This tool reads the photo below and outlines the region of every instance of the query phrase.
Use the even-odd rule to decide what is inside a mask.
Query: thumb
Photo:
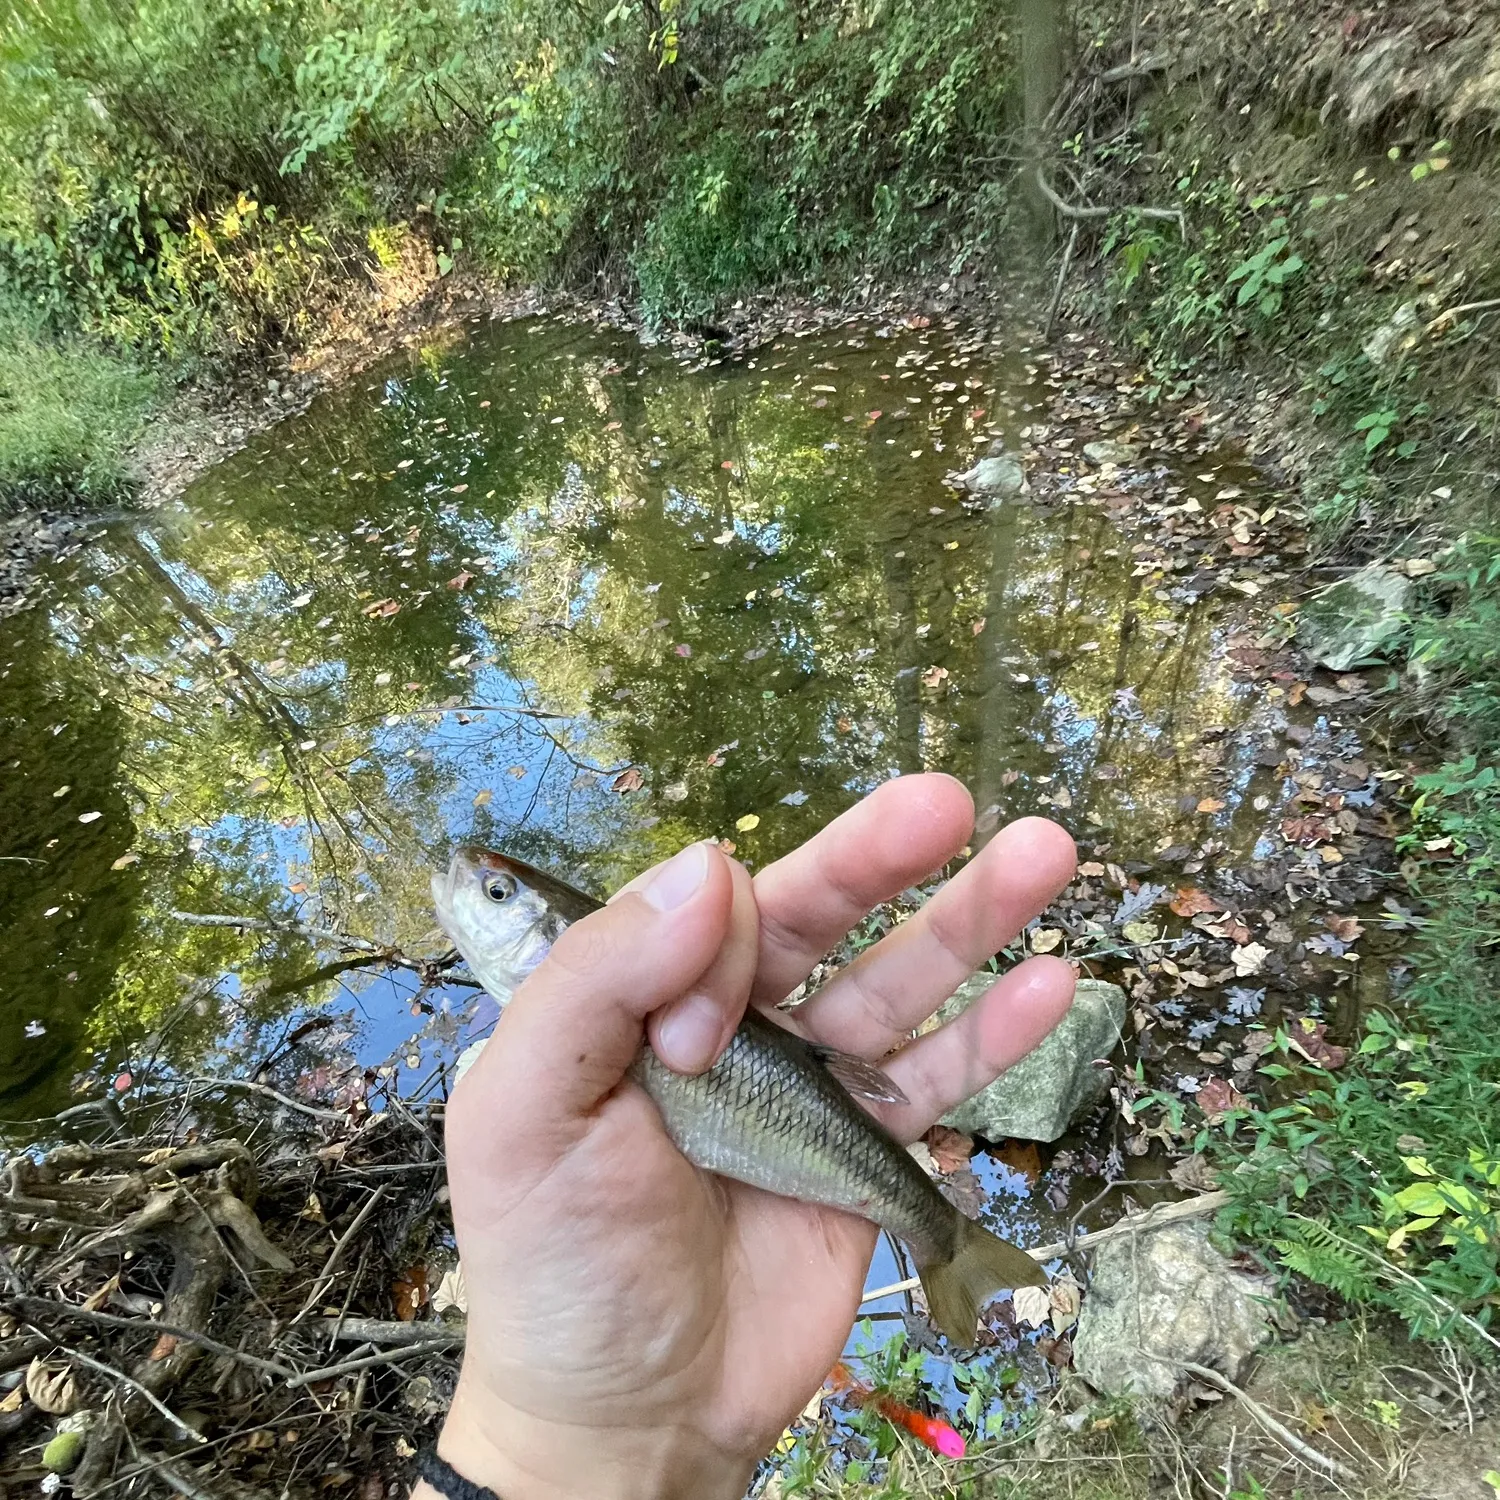
[[[556,941],[546,959],[517,990],[488,1046],[454,1092],[453,1107],[461,1116],[483,1109],[474,1122],[499,1149],[514,1150],[517,1133],[573,1136],[604,1097],[620,1083],[639,1051],[648,1014],[685,994],[712,964],[729,930],[734,884],[728,860],[713,844],[696,842],[642,877],[609,904],[570,926]]]

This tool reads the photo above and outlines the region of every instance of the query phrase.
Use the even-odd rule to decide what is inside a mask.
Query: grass
[[[0,321],[0,508],[108,502],[120,498],[129,489],[124,460],[131,443],[138,436],[157,389],[154,376],[126,358],[82,339],[58,342],[12,321]]]

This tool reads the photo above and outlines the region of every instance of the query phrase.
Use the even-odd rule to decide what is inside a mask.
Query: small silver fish
[[[715,1065],[695,1078],[673,1073],[644,1047],[631,1075],[656,1103],[670,1138],[693,1164],[765,1190],[866,1217],[902,1240],[912,1253],[933,1321],[956,1345],[972,1346],[981,1304],[999,1288],[1045,1284],[1045,1276],[1033,1258],[968,1218],[946,1200],[908,1152],[851,1095],[887,1102],[906,1102],[900,1090],[881,1070],[859,1058],[810,1044],[751,1008]],[[544,957],[562,930],[601,905],[583,892],[519,861],[483,849],[461,848],[432,884],[438,918],[478,978],[501,1006]]]

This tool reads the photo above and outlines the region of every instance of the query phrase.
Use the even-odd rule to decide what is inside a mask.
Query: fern
[[[1324,1225],[1313,1221],[1302,1221],[1291,1228],[1290,1237],[1277,1239],[1274,1244],[1286,1266],[1313,1281],[1331,1289],[1348,1301],[1369,1301],[1376,1296],[1378,1289],[1376,1281],[1362,1257]]]

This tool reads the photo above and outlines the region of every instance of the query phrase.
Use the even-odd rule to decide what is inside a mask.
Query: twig
[[[1119,1187],[1176,1186],[1170,1178],[1137,1180],[1128,1178],[1118,1178],[1106,1184],[1102,1190],[1080,1207],[1070,1220],[1064,1243],[1067,1248],[1066,1253],[1071,1254],[1076,1248],[1080,1237],[1078,1229],[1080,1221],[1112,1192]]]
[[[1141,217],[1177,222],[1182,239],[1187,239],[1185,215],[1182,209],[1164,209],[1141,205],[1106,206],[1098,205],[1076,206],[1068,203],[1058,195],[1048,182],[1042,169],[1037,167],[1035,178],[1043,194],[1059,213],[1071,220],[1089,220],[1106,218],[1116,213],[1133,213]]]
[[[1352,1468],[1308,1445],[1242,1389],[1216,1370],[1201,1364],[1148,1354],[1148,1357],[1176,1367],[1224,1392],[1237,1398],[1257,1421],[1288,1448],[1295,1455],[1310,1465],[1347,1480],[1353,1480],[1359,1477]]]
[[[346,1229],[335,1243],[303,1304],[285,1326],[288,1330],[302,1320],[322,1296],[332,1279],[332,1274],[348,1246],[387,1192],[385,1184],[373,1189]]]
[[[282,1378],[289,1378],[296,1373],[288,1367],[230,1347],[198,1331],[151,1319],[120,1316],[36,1296],[20,1296],[10,1299],[9,1305],[23,1310],[33,1318],[53,1313],[100,1326],[167,1335],[200,1345],[216,1353]]]
[[[426,1341],[433,1337],[431,1324],[362,1318],[335,1319],[328,1318],[324,1325],[333,1340],[351,1343],[390,1347],[409,1345]],[[456,1327],[444,1334],[460,1342],[465,1338],[465,1329]]]
[[[357,1372],[381,1364],[397,1362],[430,1354],[451,1350],[464,1342],[462,1335],[450,1335],[424,1342],[391,1349],[317,1370],[302,1373],[287,1381],[287,1388],[295,1388]]]
[[[1067,242],[1063,252],[1056,282],[1045,320],[1043,336],[1044,340],[1049,342],[1062,298],[1066,279],[1076,245],[1080,227],[1076,222],[1071,225]]]
[[[149,1390],[134,1378],[59,1341],[53,1337],[52,1342],[67,1355],[106,1376],[122,1383],[142,1396],[153,1408],[186,1437],[197,1443],[205,1441],[204,1436],[186,1423]]]
[[[1489,310],[1500,307],[1500,298],[1494,298],[1462,305],[1444,311],[1428,323],[1425,330],[1429,332],[1443,324],[1470,313]]]
[[[1078,1236],[1073,1249],[1090,1249],[1109,1240],[1137,1234],[1166,1224],[1204,1216],[1216,1212],[1230,1200],[1225,1191],[1215,1191],[1193,1198],[1158,1206],[1138,1215],[1133,1215],[1103,1229]],[[1025,1252],[1035,1261],[1044,1262],[1070,1253],[1070,1247],[1065,1240],[1029,1249]],[[920,1286],[919,1277],[910,1279],[863,1294],[860,1305]]]
[[[297,1101],[269,1086],[247,1080],[223,1079],[196,1076],[188,1079],[189,1095],[196,1089],[237,1089],[270,1097],[286,1107],[316,1118],[345,1123],[348,1118],[344,1113],[326,1110]]]

